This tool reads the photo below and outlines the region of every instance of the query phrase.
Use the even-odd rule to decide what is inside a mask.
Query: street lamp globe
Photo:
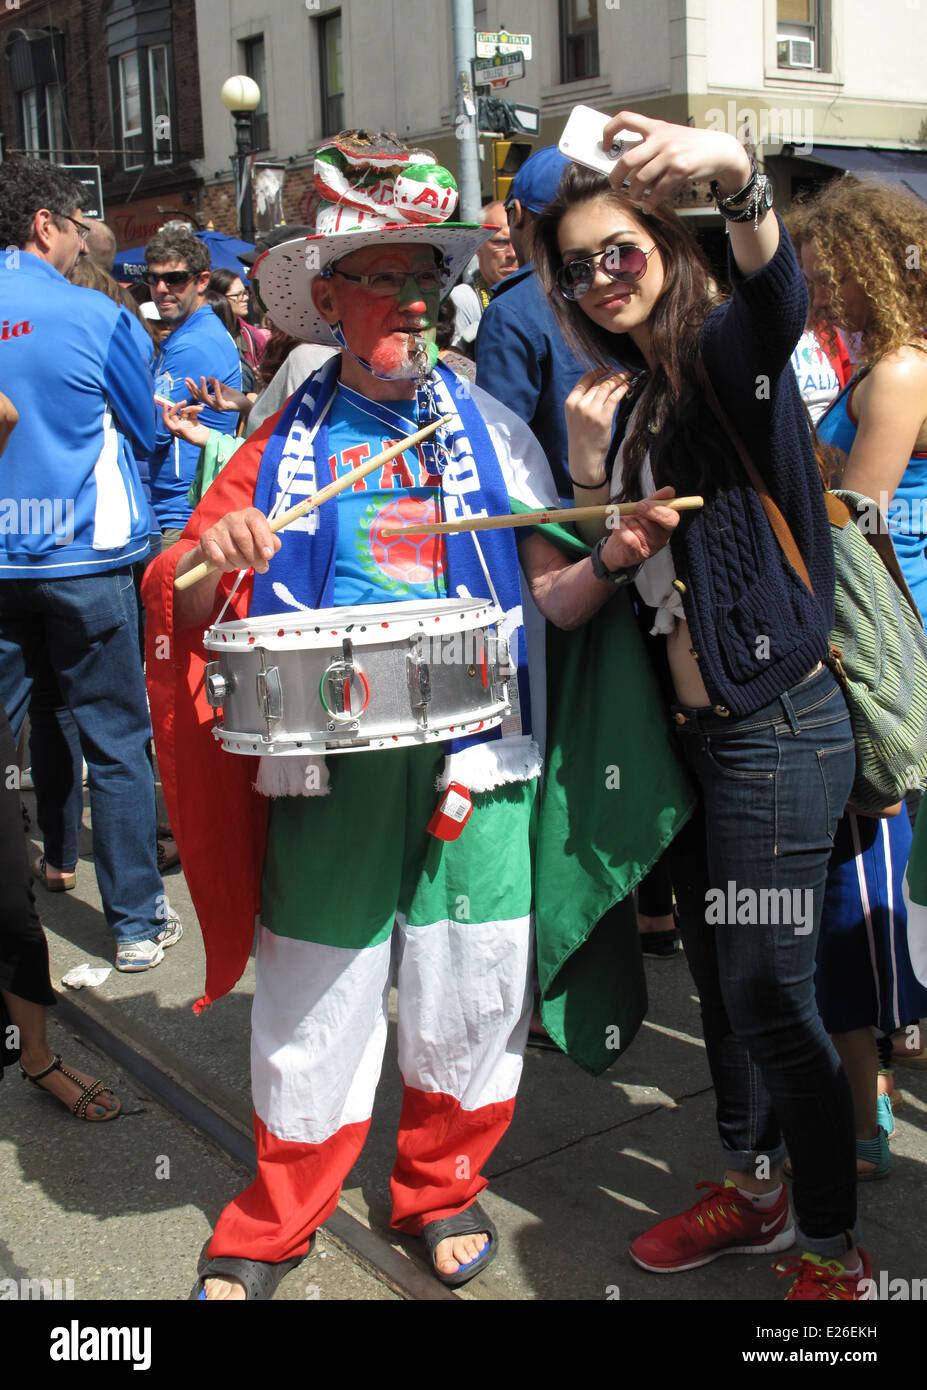
[[[260,103],[261,95],[259,86],[253,79],[245,75],[237,75],[227,78],[221,90],[221,98],[225,107],[232,113],[240,111],[251,112],[257,109]]]

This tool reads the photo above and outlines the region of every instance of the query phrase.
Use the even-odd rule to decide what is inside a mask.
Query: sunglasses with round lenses
[[[581,299],[591,288],[597,269],[601,268],[611,280],[626,283],[632,283],[642,278],[646,272],[649,258],[655,247],[645,251],[637,245],[611,245],[602,252],[592,257],[575,260],[563,266],[557,273],[557,281],[560,292],[565,299],[573,301]]]
[[[386,271],[368,274],[355,274],[336,269],[331,272],[349,280],[365,285],[371,294],[378,297],[398,297],[404,292],[407,281],[412,280],[422,294],[430,294],[440,289],[442,285],[442,277],[438,268],[429,268],[410,272]]]
[[[187,283],[194,278],[194,274],[190,272],[178,271],[172,271],[157,273],[148,271],[142,277],[142,281],[152,289],[162,282],[169,287],[176,287]]]

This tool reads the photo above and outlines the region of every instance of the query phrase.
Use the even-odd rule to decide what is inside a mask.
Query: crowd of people
[[[889,1174],[897,1059],[927,1063],[916,1025],[927,1009],[902,888],[909,856],[927,854],[916,785],[881,817],[852,805],[856,755],[847,701],[831,656],[835,574],[826,485],[874,498],[885,517],[913,604],[927,607],[927,291],[907,260],[927,239],[927,208],[898,191],[843,177],[779,218],[768,182],[736,138],[623,112],[606,128],[640,133],[609,179],[543,148],[475,225],[453,222],[449,173],[392,137],[347,131],[318,152],[316,225],[278,228],[255,251],[250,277],[211,268],[208,248],[185,227],[170,223],[147,244],[144,305],[109,275],[114,244],[81,216],[81,187],[54,165],[24,157],[0,165],[3,314],[13,328],[0,365],[2,477],[18,519],[0,532],[0,750],[7,765],[30,762],[43,855],[27,864],[19,794],[8,782],[1,799],[0,986],[24,1075],[90,1122],[115,1118],[120,1104],[105,1083],[72,1071],[47,1049],[44,1010],[55,1002],[30,876],[50,893],[74,889],[86,767],[98,885],[120,972],[151,970],[183,935],[161,875],[182,866],[207,946],[206,1004],[235,986],[258,934],[251,1070],[258,1177],[225,1211],[200,1259],[194,1298],[266,1298],[309,1251],[367,1137],[395,979],[403,1106],[391,1185],[394,1227],[421,1240],[435,1278],[460,1286],[495,1258],[500,1237],[480,1202],[486,1163],[511,1121],[526,1043],[544,1042],[601,1071],[577,1022],[597,988],[639,1027],[640,953],[688,965],[696,985],[717,1109],[720,1169],[691,1207],[635,1239],[630,1257],[653,1274],[683,1273],[727,1253],[782,1253],[798,1243],[791,1299],[865,1298],[873,1276],[857,1213],[857,1183]],[[203,630],[275,634],[292,645],[320,609],[344,642],[332,730],[371,700],[353,622],[457,617],[492,600],[510,652],[505,713],[429,730],[427,681],[423,735],[354,750],[324,757],[260,740],[261,759],[234,756],[216,740]],[[637,720],[622,735],[654,749],[631,832],[593,799],[614,725]],[[581,633],[598,634],[601,725],[593,752],[559,714]],[[690,179],[708,182],[730,238],[725,287],[671,201]],[[338,496],[278,533],[271,521],[294,503],[340,481]],[[381,535],[395,516],[439,529],[401,552]],[[573,526],[510,524],[517,511],[586,508]],[[791,906],[769,919],[732,910],[742,891]],[[769,498],[794,540],[807,576],[802,583],[770,519]],[[355,846],[351,893],[322,868]],[[576,813],[579,786],[588,841],[550,831]],[[430,424],[433,434],[384,461],[380,451]],[[219,827],[207,810],[218,798],[229,812]],[[16,748],[28,714],[30,752]]]

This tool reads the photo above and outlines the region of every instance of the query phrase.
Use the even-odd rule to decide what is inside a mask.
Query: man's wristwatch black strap
[[[610,582],[618,588],[632,583],[641,567],[640,563],[634,566],[613,571],[608,569],[602,558],[602,551],[607,541],[608,536],[601,538],[592,549],[590,557],[594,574],[598,579]]]

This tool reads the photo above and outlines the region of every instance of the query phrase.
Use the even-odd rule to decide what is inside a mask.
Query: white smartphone
[[[616,161],[630,148],[643,140],[643,136],[628,130],[619,130],[613,143],[607,149],[602,142],[605,125],[614,118],[586,106],[579,105],[573,108],[558,145],[559,152],[569,159],[605,175],[610,175]]]

